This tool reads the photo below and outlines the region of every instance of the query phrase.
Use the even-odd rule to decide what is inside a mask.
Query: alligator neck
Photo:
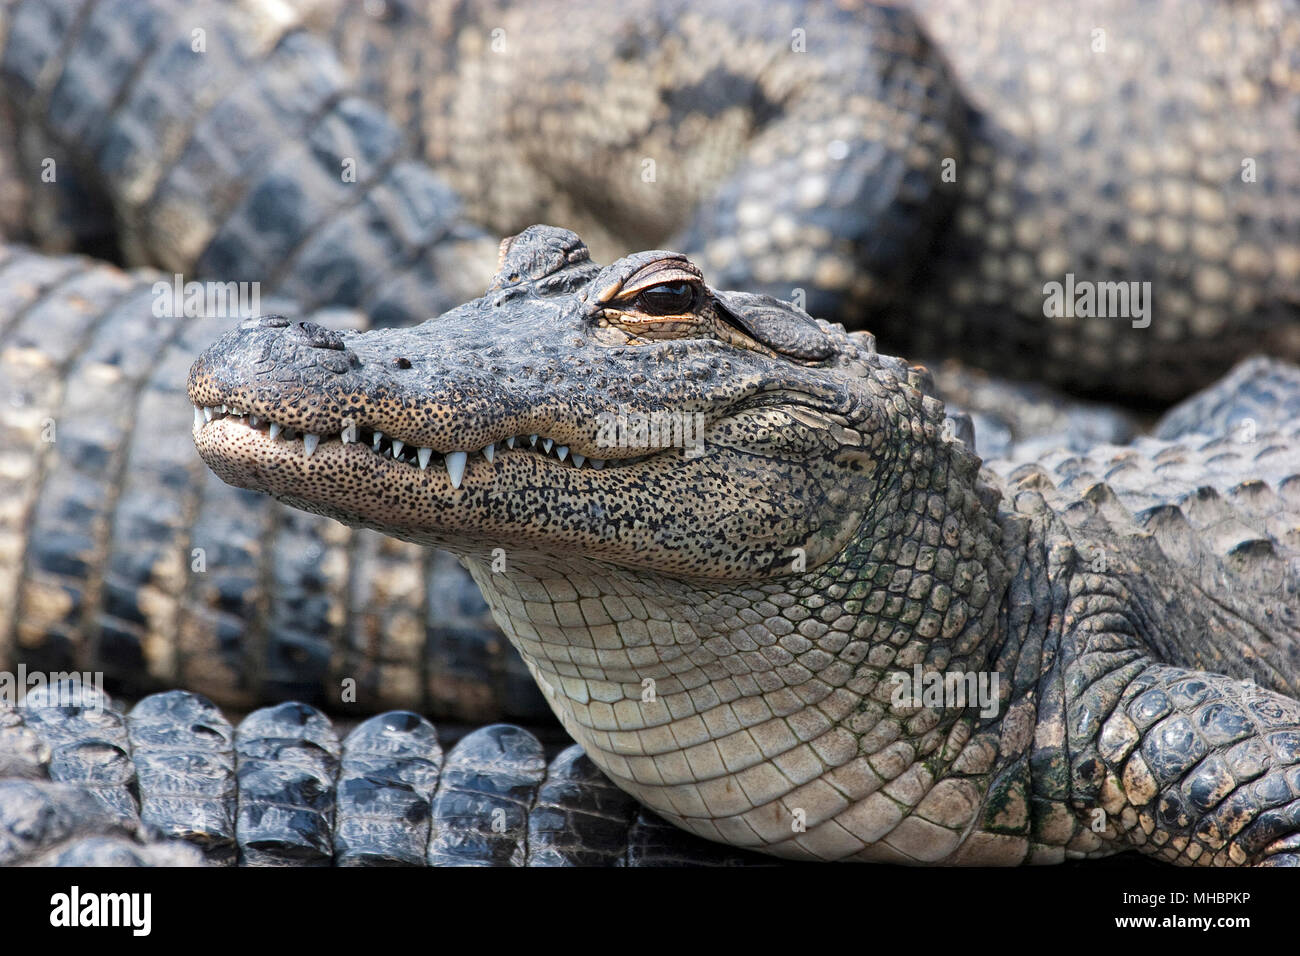
[[[619,785],[675,823],[702,836],[795,858],[819,858],[836,833],[835,858],[910,859],[912,846],[954,851],[959,835],[879,842],[906,819],[896,794],[922,802],[982,721],[981,707],[1001,708],[999,700],[930,699],[916,683],[917,675],[962,675],[961,687],[1001,694],[995,677],[1007,582],[995,493],[986,493],[969,455],[936,439],[937,456],[928,472],[901,470],[884,488],[858,534],[834,560],[809,571],[739,585],[699,584],[589,561],[524,560],[497,567],[484,555],[466,561],[499,622],[525,659],[566,729]],[[858,837],[856,853],[841,840],[844,829]],[[969,821],[953,821],[965,833]]]

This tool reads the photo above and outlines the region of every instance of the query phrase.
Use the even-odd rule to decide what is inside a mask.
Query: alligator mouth
[[[436,466],[445,469],[453,488],[460,488],[469,459],[478,454],[492,464],[505,448],[511,453],[527,454],[576,470],[631,466],[662,455],[662,451],[633,457],[601,459],[582,455],[546,436],[538,434],[517,435],[473,451],[439,452],[429,447],[419,447],[376,429],[353,423],[338,432],[317,434],[298,431],[266,418],[225,405],[204,407],[194,406],[193,432],[196,436],[209,422],[224,421],[264,434],[271,442],[300,445],[304,458],[311,457],[323,443],[355,444],[364,447],[383,460],[399,462],[421,470]]]

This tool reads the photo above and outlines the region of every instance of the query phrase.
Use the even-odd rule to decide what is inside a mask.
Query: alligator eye
[[[664,316],[673,315],[680,315],[691,311],[696,301],[696,286],[688,282],[678,282],[661,284],[644,289],[637,295],[636,305],[639,310],[647,314]]]

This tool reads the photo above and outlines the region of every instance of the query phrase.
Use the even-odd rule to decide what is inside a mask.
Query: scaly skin
[[[340,520],[460,553],[568,732],[617,785],[677,825],[706,838],[790,858],[977,864],[1045,862],[1136,847],[1175,863],[1294,864],[1300,821],[1296,516],[1300,453],[1295,422],[1251,445],[1146,443],[1092,473],[1075,459],[998,476],[949,436],[941,403],[921,392],[924,377],[874,350],[874,342],[771,299],[709,289],[689,261],[668,252],[643,252],[600,269],[574,233],[536,226],[502,244],[500,268],[486,296],[413,329],[339,333],[272,317],[221,338],[190,369],[190,401],[235,410],[195,424],[195,447],[221,478]],[[662,433],[638,445],[608,445],[600,414],[658,412],[703,416],[703,454],[689,457]],[[997,675],[995,708],[955,699],[898,699],[898,679],[914,671]],[[272,439],[266,420],[313,439]]]
[[[467,734],[445,754],[435,726],[412,712],[390,712],[370,719],[344,734],[313,708],[293,702],[255,712],[234,727],[207,699],[178,690],[145,698],[125,713],[92,689],[64,684],[32,692],[17,710],[0,706],[0,865],[122,865],[565,866],[740,865],[766,862],[764,858],[700,841],[670,827],[638,808],[572,745],[548,762],[537,738],[522,728],[499,723]]]
[[[902,355],[956,355],[996,372],[1139,401],[1168,402],[1212,381],[1248,351],[1300,357],[1294,319],[1300,306],[1300,178],[1294,50],[1300,42],[1296,0],[1037,3],[922,0],[910,7],[801,0],[579,2],[418,4],[258,0],[180,5],[162,0],[13,0],[0,7],[0,77],[17,125],[15,161],[31,199],[30,229],[55,246],[115,247],[126,262],[211,278],[256,280],[313,308],[330,303],[359,307],[381,324],[421,320],[478,293],[492,261],[483,230],[506,235],[536,221],[559,222],[591,236],[604,257],[660,244],[689,253],[720,285],[802,300],[811,312],[872,330]],[[1044,317],[1044,285],[1070,273],[1085,282],[1150,282],[1150,327],[1132,328],[1131,318]],[[351,91],[382,98],[393,119]],[[57,160],[58,179],[44,182],[44,161]]]
[[[871,330],[897,354],[955,356],[1006,377],[1047,381],[1106,397],[1167,402],[1219,377],[1237,358],[1257,350],[1300,358],[1295,322],[1300,305],[1300,83],[1293,59],[1300,42],[1300,7],[1292,0],[1158,0],[1077,0],[1047,4],[1030,0],[913,0],[897,4],[754,0],[571,2],[364,5],[336,0],[294,0],[308,25],[328,39],[365,94],[379,100],[465,200],[468,216],[502,236],[543,220],[575,229],[603,262],[641,247],[685,251],[720,286],[803,300],[810,313]],[[1044,285],[1070,273],[1087,282],[1151,282],[1150,327],[1134,328],[1129,318],[1044,317]]]
[[[191,419],[180,393],[191,359],[213,336],[238,325],[237,317],[156,317],[153,283],[170,278],[146,271],[126,272],[76,256],[50,257],[10,245],[0,246],[0,635],[0,670],[100,671],[112,690],[132,697],[177,686],[199,691],[225,706],[244,709],[295,697],[323,707],[372,713],[390,707],[418,708],[436,718],[464,721],[551,719],[526,670],[494,625],[473,584],[453,559],[370,533],[356,533],[221,484],[195,459],[189,437]],[[359,324],[361,317],[342,311],[317,313],[315,320],[340,327]],[[355,693],[344,697],[346,679],[355,680]]]
[[[1168,411],[1162,416],[1153,433],[1157,438],[1172,439],[1197,431],[1223,435],[1234,434],[1243,442],[1254,442],[1259,427],[1300,419],[1300,368],[1271,358],[1257,357],[1240,363],[1217,387],[1193,396]]]
[[[419,321],[476,293],[489,269],[492,243],[463,217],[454,192],[404,147],[402,134],[377,107],[352,94],[333,52],[298,26],[286,7],[270,1],[182,4],[161,0],[8,0],[0,6],[0,79],[16,124],[17,159],[29,198],[28,227],[48,249],[113,252],[129,265],[152,266],[193,278],[260,282],[263,293],[291,296],[305,311],[328,305],[356,307],[378,322]]]

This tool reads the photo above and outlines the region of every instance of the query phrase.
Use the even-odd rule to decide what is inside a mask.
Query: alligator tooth
[[[462,451],[448,452],[445,457],[445,464],[453,487],[458,489],[461,484],[467,461],[467,453]]]
[[[269,436],[273,441],[279,436],[283,429],[278,423],[272,422],[269,426]]]
[[[305,457],[310,457],[318,445],[319,439],[319,435],[308,433],[304,433],[303,439],[305,452]]]
[[[564,446],[560,445],[557,449],[556,453],[559,460],[562,461],[567,458],[569,451],[568,446]]]
[[[194,410],[193,428],[197,430],[203,425],[205,420],[201,409],[197,406],[193,406]]]
[[[514,436],[510,436],[506,440],[507,447],[513,449],[515,446],[516,440]]]
[[[357,426],[353,423],[343,428],[340,434],[340,439],[342,444],[352,443],[357,441]]]
[[[576,467],[580,468],[586,460],[585,456],[577,453],[572,453],[572,459],[573,463]]]
[[[373,434],[372,443],[374,451],[378,451],[383,438],[383,433],[377,430]]]
[[[220,407],[221,414],[226,415],[228,410],[226,405],[222,404]]]
[[[418,463],[421,469],[426,469],[430,460],[432,452],[431,448],[424,447],[418,449],[417,454]]]
[[[259,419],[255,416],[250,414],[249,417],[249,423],[250,427],[256,428],[259,423]]]
[[[546,453],[549,454],[551,450],[554,445],[554,440],[547,438],[543,440],[543,446]]]
[[[594,458],[589,460],[592,468],[598,470],[602,469],[605,464],[605,460],[597,459]]]
[[[213,417],[214,407],[206,407],[206,405],[203,409],[203,413],[205,421],[210,422]]]
[[[537,434],[530,434],[529,436],[530,446],[535,447],[537,442],[538,436]]]
[[[481,450],[484,456],[490,463],[494,460],[495,450],[495,443],[491,443]]]
[[[401,440],[393,439],[392,444],[392,456],[395,460],[399,458],[404,447],[405,447],[405,443]]]

